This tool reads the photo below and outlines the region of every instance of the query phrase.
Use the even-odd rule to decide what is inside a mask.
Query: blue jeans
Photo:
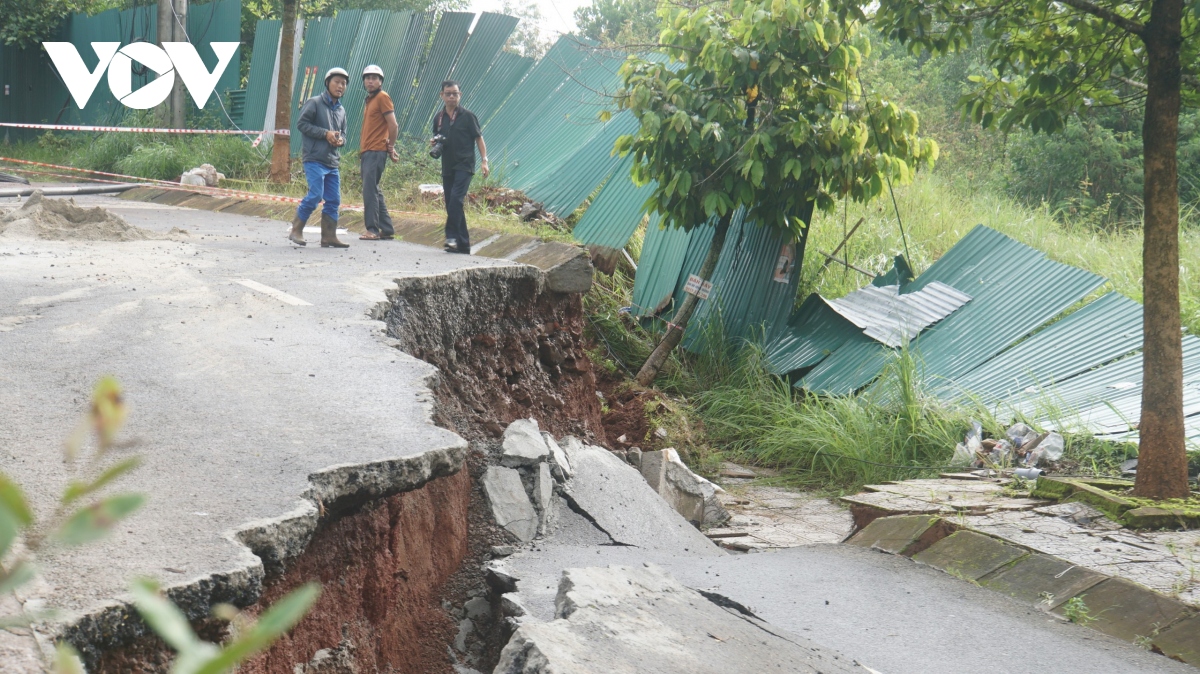
[[[301,221],[306,222],[321,201],[325,201],[322,212],[336,222],[338,218],[338,211],[340,204],[340,174],[338,168],[332,168],[318,162],[303,162],[304,168],[309,190],[298,207],[297,214]]]

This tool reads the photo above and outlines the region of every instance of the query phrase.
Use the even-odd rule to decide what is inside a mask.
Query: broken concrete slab
[[[640,453],[640,470],[649,485],[682,516],[697,527],[719,526],[729,520],[730,516],[720,502],[718,495],[720,488],[704,478],[692,472],[683,462],[674,448],[667,448],[660,450]]]
[[[1187,614],[1187,608],[1183,603],[1161,595],[1149,589],[1120,578],[1109,578],[1078,595],[1082,606],[1086,607],[1087,625],[1103,633],[1128,641],[1152,637],[1161,630],[1166,630],[1177,620]],[[1056,614],[1066,618],[1068,604],[1064,603],[1052,611]]]
[[[1029,554],[1027,550],[1005,544],[996,539],[971,531],[959,531],[935,543],[927,549],[913,556],[914,560],[962,578],[974,581],[996,570]]]
[[[489,466],[484,474],[482,482],[485,493],[491,506],[494,519],[498,524],[523,543],[533,540],[538,530],[538,517],[522,483],[520,474],[516,469],[499,466]]]
[[[502,652],[494,674],[550,674],[557,671],[578,674],[629,674],[687,672],[694,674],[780,671],[784,672],[863,673],[869,671],[839,654],[765,624],[751,616],[724,607],[681,584],[660,567],[651,566],[568,569],[563,574],[556,603],[556,619],[547,623],[524,622]]]
[[[552,525],[554,517],[554,500],[553,495],[554,481],[548,464],[540,463],[534,477],[533,489],[535,502],[534,504],[538,514],[538,535],[544,535]]]
[[[881,550],[888,553],[912,556],[916,550],[918,542],[942,523],[940,517],[925,515],[906,515],[877,518],[847,541],[851,545]],[[928,542],[925,547],[949,533],[947,532]]]
[[[542,435],[550,451],[550,460],[552,464],[552,473],[559,483],[571,478],[573,474],[570,463],[566,453],[555,439],[548,433],[543,432]]]
[[[535,266],[544,271],[546,275],[547,287],[554,292],[567,293],[585,293],[591,288],[594,270],[586,251],[574,245],[556,242],[547,242],[526,253],[516,257],[515,261]]]
[[[531,419],[518,419],[510,424],[504,431],[502,443],[502,454],[500,460],[502,465],[511,467],[532,466],[547,459],[550,454],[550,450],[535,420]]]
[[[1170,658],[1180,660],[1194,666],[1200,666],[1200,615],[1194,615],[1172,625],[1153,638],[1153,646]]]
[[[1106,576],[1051,556],[1034,553],[979,580],[980,584],[1031,605],[1038,604],[1048,609],[1056,607],[1072,597],[1106,579]]]
[[[566,448],[576,476],[564,487],[568,499],[598,527],[610,536],[614,542],[646,549],[717,555],[725,554],[666,503],[646,482],[638,471],[602,447],[584,445],[567,441]]]

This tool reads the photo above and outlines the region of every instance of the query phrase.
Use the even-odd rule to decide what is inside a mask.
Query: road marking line
[[[235,282],[248,288],[262,293],[294,306],[311,306],[311,303],[288,294],[282,291],[248,279],[240,279]]]

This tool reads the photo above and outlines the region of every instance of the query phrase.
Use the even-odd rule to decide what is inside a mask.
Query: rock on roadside
[[[523,543],[531,541],[538,532],[539,519],[523,485],[520,474],[516,469],[498,466],[489,466],[483,477],[483,487],[491,507],[493,516],[496,522]]]

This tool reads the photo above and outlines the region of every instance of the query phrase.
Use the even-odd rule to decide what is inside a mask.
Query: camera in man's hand
[[[435,159],[439,159],[443,153],[444,143],[446,139],[444,135],[438,134],[431,139],[431,148],[429,152],[429,156]]]

